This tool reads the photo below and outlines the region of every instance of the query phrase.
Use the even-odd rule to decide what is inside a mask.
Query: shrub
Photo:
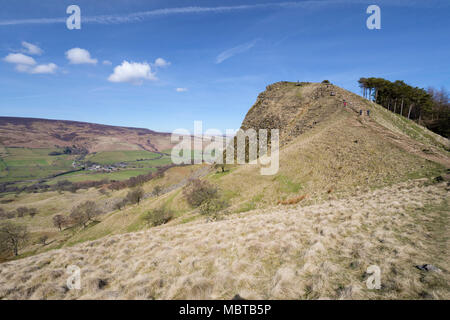
[[[108,192],[106,188],[101,188],[100,190],[99,188],[99,193],[103,195],[108,195]]]
[[[173,219],[173,213],[171,210],[164,208],[166,207],[162,207],[153,210],[145,214],[144,219],[147,223],[149,225],[158,226],[166,223]]]
[[[28,213],[32,219],[38,212],[39,211],[35,208],[29,208],[28,211]]]
[[[125,207],[128,202],[128,201],[125,197],[124,199],[117,201],[114,205],[114,209],[116,210],[120,210]]]
[[[40,237],[38,241],[44,246],[47,245],[48,236],[46,235],[44,235]]]
[[[28,212],[28,208],[26,207],[20,207],[16,209],[17,215],[20,218],[24,217]]]
[[[193,180],[184,188],[183,193],[184,196],[189,205],[193,207],[198,207],[204,203],[205,201],[219,198],[218,191],[217,187],[213,185],[206,181],[198,179]]]
[[[214,214],[219,212],[228,207],[227,201],[215,198],[213,199],[209,199],[203,202],[199,207],[200,213],[204,215]]]
[[[5,214],[7,219],[11,219],[15,218],[16,215],[14,211],[10,211],[12,212],[8,212]]]
[[[323,79],[322,84],[330,84],[330,81],[328,80],[324,80]]]
[[[159,196],[161,193],[162,195],[163,189],[160,185],[156,185],[153,190],[153,192],[152,192],[154,196]]]

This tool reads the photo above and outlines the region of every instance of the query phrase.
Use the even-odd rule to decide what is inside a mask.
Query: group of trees
[[[357,81],[363,92],[363,96],[374,101],[389,110],[413,120],[444,136],[449,136],[450,122],[450,106],[449,93],[443,88],[439,90],[432,88],[427,90],[420,88],[411,86],[402,81],[398,80],[394,82],[381,78],[361,78]]]
[[[71,213],[67,216],[59,214],[52,216],[53,225],[61,231],[64,227],[75,226],[83,226],[84,228],[91,222],[95,222],[95,218],[103,212],[99,209],[94,201],[86,201],[72,208]]]
[[[72,192],[74,193],[81,189],[88,189],[94,187],[100,187],[111,182],[107,179],[97,181],[89,181],[73,182],[66,180],[60,180],[56,183],[52,185],[46,184],[46,181],[41,181],[37,183],[31,185],[20,187],[16,186],[11,183],[6,183],[0,184],[0,193],[7,192],[13,192],[18,193],[25,192],[34,193],[52,191],[64,192],[65,191]]]
[[[32,218],[39,212],[36,208],[18,207],[16,210],[7,212],[2,208],[0,208],[0,220],[8,219],[12,219],[18,217],[18,218],[22,218],[28,215]]]
[[[115,203],[114,208],[114,209],[119,210],[123,208],[128,204],[139,204],[140,202],[143,198],[145,194],[144,189],[143,191],[142,187],[138,187],[132,190],[131,190],[127,193],[126,197],[119,201]]]

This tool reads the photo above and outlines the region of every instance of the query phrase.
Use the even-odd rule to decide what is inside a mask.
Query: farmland
[[[0,154],[0,183],[14,183],[19,186],[25,186],[45,179],[47,184],[51,185],[63,180],[67,180],[71,182],[110,180],[115,180],[119,181],[128,179],[132,177],[156,171],[157,167],[167,165],[171,163],[170,155],[143,150],[126,150],[95,152],[85,156],[79,155],[66,154],[50,155],[53,153],[62,153],[61,150],[54,148],[32,148],[10,147],[2,147]],[[102,169],[96,170],[89,170],[88,165],[113,166],[119,163],[122,165],[111,172],[106,172]],[[77,167],[73,166],[74,161],[77,161]]]
[[[144,160],[153,160],[159,158],[160,156],[158,153],[141,150],[128,150],[126,151],[106,151],[102,152],[94,153],[86,157],[86,160],[96,163],[100,164],[109,165],[120,162],[132,162]]]
[[[22,148],[6,147],[2,153],[0,163],[0,182],[9,182],[33,180],[43,179],[64,172],[72,170],[72,163],[76,156],[74,155],[68,155],[64,154],[55,156],[48,155],[58,149],[38,148]]]

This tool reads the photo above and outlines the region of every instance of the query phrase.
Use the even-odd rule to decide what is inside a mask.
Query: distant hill
[[[142,128],[135,128],[114,126],[82,122],[61,120],[55,120],[32,118],[8,117],[0,117],[0,144],[4,146],[11,147],[46,148],[73,146],[86,149],[90,152],[110,151],[119,150],[136,150],[159,151],[171,148],[170,137],[170,133],[162,133]]]

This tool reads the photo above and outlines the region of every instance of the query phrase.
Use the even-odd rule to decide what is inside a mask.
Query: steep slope
[[[400,119],[395,115],[380,106],[346,90],[335,86],[315,83],[295,83],[281,82],[270,86],[260,96],[243,121],[242,128],[280,128],[281,144],[279,172],[274,176],[260,176],[259,166],[251,165],[233,167],[230,174],[226,174],[216,179],[224,190],[234,190],[240,199],[249,202],[254,197],[260,200],[258,206],[266,206],[296,195],[307,195],[310,200],[348,195],[358,190],[368,190],[415,178],[443,174],[450,166],[449,141],[406,119]],[[366,110],[370,110],[369,117]]]
[[[170,138],[170,134],[166,133],[161,133],[146,129],[112,126],[81,122],[71,121],[28,118],[0,117],[0,144],[6,146],[37,148],[49,148],[69,146],[76,146],[80,148],[84,148],[91,152],[122,150],[136,150],[159,151],[171,148]]]

